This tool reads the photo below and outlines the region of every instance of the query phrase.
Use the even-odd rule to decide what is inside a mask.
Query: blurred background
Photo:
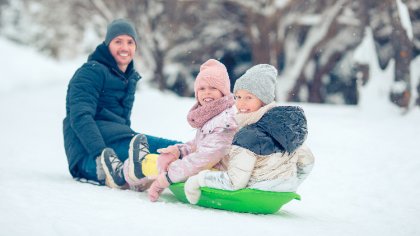
[[[140,73],[153,87],[163,91],[172,91],[180,96],[193,97],[193,82],[201,64],[209,58],[215,58],[223,62],[229,70],[232,87],[238,77],[254,64],[267,63],[277,66],[279,73],[277,95],[278,101],[358,105],[361,91],[371,80],[386,80],[373,71],[373,65],[388,72],[389,85],[386,89],[387,102],[406,110],[420,106],[420,12],[420,0],[213,0],[209,1],[141,0],[72,0],[68,1],[50,0],[0,0],[0,36],[16,43],[32,47],[52,58],[61,61],[87,56],[104,38],[107,24],[116,18],[127,18],[135,23],[140,40],[138,54],[135,61]],[[11,60],[20,60],[10,55]]]

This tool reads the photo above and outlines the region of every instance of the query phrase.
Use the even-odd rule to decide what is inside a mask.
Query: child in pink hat
[[[233,106],[235,102],[233,96],[230,91],[230,83],[228,74],[225,66],[217,60],[211,59],[201,65],[199,74],[198,74],[194,85],[195,97],[197,102],[190,110],[187,117],[188,122],[192,127],[197,129],[196,135],[194,139],[184,144],[178,144],[157,150],[161,154],[158,158],[158,166],[160,173],[151,186],[148,193],[150,201],[156,201],[163,190],[173,183],[186,181],[188,177],[196,174],[205,169],[209,169],[219,162],[228,152],[232,140],[237,128],[237,124],[234,118],[235,110]]]
[[[237,80],[233,89],[236,97],[236,107],[238,112],[235,116],[238,124],[238,129],[233,139],[229,154],[225,156],[218,167],[218,171],[203,170],[198,175],[192,176],[186,181],[184,189],[187,200],[193,204],[197,204],[201,196],[201,187],[207,187],[232,191],[247,188],[279,192],[295,192],[299,186],[306,178],[312,170],[314,163],[314,157],[312,152],[304,143],[308,133],[307,121],[303,109],[297,106],[277,106],[275,99],[275,91],[278,72],[274,66],[266,64],[259,64],[250,68]]]
[[[110,168],[105,169],[107,183],[108,187],[123,189],[129,188],[138,191],[143,191],[150,187],[149,194],[150,201],[156,201],[164,189],[174,182],[184,182],[191,176],[196,174],[203,170],[212,168],[216,164],[227,154],[237,128],[235,117],[234,98],[230,91],[230,83],[228,74],[225,66],[217,60],[211,59],[201,65],[194,85],[195,95],[197,102],[188,113],[187,120],[192,127],[197,129],[195,138],[191,141],[184,144],[177,144],[156,150],[161,155],[150,154],[147,137],[139,133],[131,139],[129,158],[123,162],[117,158],[112,159],[109,164]]]

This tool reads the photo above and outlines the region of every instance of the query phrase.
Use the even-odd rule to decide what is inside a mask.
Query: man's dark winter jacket
[[[68,86],[66,101],[66,116],[63,123],[64,144],[69,166],[70,173],[75,177],[79,176],[79,172],[77,168],[77,163],[84,158],[94,158],[99,155],[104,148],[110,143],[133,136],[135,132],[130,127],[130,117],[135,95],[136,85],[140,77],[133,67],[133,62],[130,63],[125,74],[119,69],[107,46],[103,43],[97,47],[95,51],[89,56],[88,61],[77,70],[71,80]]]
[[[307,122],[303,111],[300,107],[292,106],[281,106],[270,109],[258,122],[247,126],[239,130],[234,137],[233,144],[247,149],[259,155],[267,155],[280,152],[282,153],[286,152],[291,153],[295,151],[298,147],[302,145],[306,138],[307,134]]]

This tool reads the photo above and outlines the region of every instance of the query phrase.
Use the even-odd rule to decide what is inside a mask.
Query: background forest
[[[278,101],[342,104],[358,104],[360,90],[375,74],[371,73],[371,63],[378,63],[381,69],[393,69],[393,81],[388,92],[389,101],[404,110],[420,105],[420,74],[412,73],[412,68],[420,66],[414,59],[420,54],[420,2],[415,0],[253,0],[169,1],[127,0],[120,1],[102,0],[73,0],[69,1],[49,0],[0,0],[0,36],[18,43],[34,47],[43,53],[59,60],[64,60],[87,55],[103,40],[107,24],[113,19],[122,17],[131,19],[136,25],[140,40],[136,64],[142,75],[155,87],[161,90],[171,90],[181,96],[193,96],[193,82],[201,63],[210,58],[218,58],[228,67],[232,83],[250,66],[260,63],[274,64],[280,71],[277,93]],[[377,61],[359,60],[365,55],[354,57],[355,51],[367,36],[373,39]]]

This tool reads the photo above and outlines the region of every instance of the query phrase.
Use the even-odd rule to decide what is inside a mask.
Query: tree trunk
[[[165,78],[163,73],[164,63],[164,56],[161,50],[157,49],[154,53],[155,63],[154,76],[153,81],[158,85],[158,89],[162,91],[166,89],[167,87]]]
[[[396,1],[390,7],[390,11],[392,18],[392,25],[393,29],[391,38],[394,51],[395,69],[394,73],[395,77],[395,82],[392,90],[390,94],[390,98],[392,102],[400,107],[405,107],[406,109],[409,105],[411,96],[411,82],[410,73],[411,55],[412,45],[406,31],[403,27],[401,23],[398,9]]]
[[[275,23],[274,16],[265,16],[254,12],[248,11],[247,14],[247,33],[251,42],[252,60],[253,64],[257,64],[266,63],[274,65],[278,65],[277,64],[276,56],[272,57],[271,55],[278,55],[275,45],[276,45],[275,39],[277,38],[276,30],[277,28]]]
[[[407,7],[412,25],[412,34],[413,32],[412,45],[413,47],[411,51],[412,53],[412,58],[414,58],[420,55],[420,4],[418,4],[418,0],[403,0]],[[417,98],[412,99],[416,99],[415,104],[419,106],[420,106],[420,78],[415,78],[418,79],[417,92]],[[417,86],[415,85],[413,84],[413,86]]]

